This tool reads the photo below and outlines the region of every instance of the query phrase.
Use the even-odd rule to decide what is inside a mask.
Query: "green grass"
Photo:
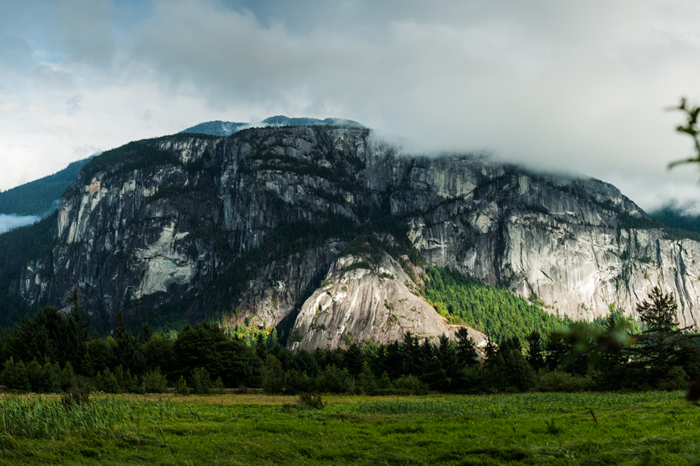
[[[0,464],[142,464],[183,465],[254,464],[360,464],[383,465],[444,464],[448,465],[569,464],[693,464],[685,455],[700,456],[699,408],[683,402],[681,392],[653,392],[632,394],[539,394],[470,396],[382,397],[324,396],[325,410],[302,409],[292,397],[256,395],[216,395],[208,397],[143,396],[97,396],[90,407],[61,411],[60,398],[3,397],[0,404],[5,417],[0,431]],[[39,436],[38,426],[30,439],[27,427],[27,413],[35,425],[63,423],[66,427],[59,436],[48,430]],[[10,406],[16,419],[9,422]],[[17,425],[17,430],[9,431],[8,424]]]

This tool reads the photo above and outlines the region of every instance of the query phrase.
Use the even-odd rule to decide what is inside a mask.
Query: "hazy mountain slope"
[[[56,207],[55,203],[69,186],[76,180],[81,168],[91,159],[84,159],[70,164],[64,169],[52,175],[30,182],[0,193],[0,214],[12,214],[41,216],[45,214],[51,209]]]
[[[248,123],[229,122],[225,121],[217,120],[216,121],[204,122],[188,128],[180,132],[182,133],[205,134],[216,136],[228,136],[248,126]]]
[[[672,205],[667,205],[662,208],[652,212],[649,214],[652,219],[666,226],[667,229],[674,229],[673,233],[684,234],[693,239],[700,240],[700,216],[688,213],[676,206]],[[688,232],[694,233],[694,235],[687,233]]]

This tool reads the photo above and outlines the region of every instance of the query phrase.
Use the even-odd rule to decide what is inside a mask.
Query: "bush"
[[[68,361],[60,374],[60,382],[61,388],[64,392],[68,392],[76,383],[76,377],[72,365]]]
[[[224,393],[225,389],[223,382],[221,377],[218,377],[215,381],[213,385],[214,392],[220,394]],[[244,387],[241,387],[245,390],[248,390]],[[247,391],[244,392],[247,393]]]
[[[347,367],[341,370],[335,365],[332,364],[327,366],[325,370],[317,377],[317,391],[324,391],[332,393],[346,393],[354,391],[354,384]]]
[[[66,394],[62,397],[61,402],[65,409],[71,409],[75,406],[82,405],[90,401],[90,396],[93,390],[93,386],[87,378],[80,376],[76,378]]]
[[[196,394],[201,395],[210,394],[213,385],[210,379],[209,373],[206,369],[202,367],[198,367],[193,370],[192,379],[191,377],[192,385],[192,391]]]
[[[0,376],[0,381],[7,389],[22,390],[30,390],[30,385],[26,367],[23,361],[15,362],[13,357],[10,357],[4,364],[4,368]]]
[[[178,380],[175,385],[175,392],[180,395],[187,396],[189,395],[190,391],[188,387],[185,379],[184,376],[180,376]]]
[[[165,375],[161,374],[159,370],[156,369],[155,371],[148,372],[142,377],[142,381],[143,389],[146,393],[163,393],[167,391],[167,381]]]
[[[586,377],[575,376],[564,372],[554,371],[543,374],[540,379],[539,383],[536,387],[536,391],[547,392],[568,392],[587,391],[594,388],[594,383],[590,376],[584,376]]]
[[[688,386],[689,382],[687,374],[684,369],[680,366],[674,366],[668,371],[666,379],[662,380],[658,385],[659,389],[668,391],[681,390],[685,390]]]
[[[297,402],[299,408],[304,409],[317,409],[322,410],[325,406],[320,395],[304,394],[299,396]]]
[[[407,376],[402,376],[393,382],[394,389],[401,392],[407,392],[411,394],[416,394],[421,395],[429,393],[429,386],[421,381],[416,377],[412,375]]]
[[[97,390],[106,393],[120,393],[121,389],[114,374],[110,370],[109,368],[105,368],[102,372],[97,374],[94,379],[94,383]]]
[[[264,369],[263,390],[268,393],[279,393],[284,389],[285,375],[284,371],[280,362],[275,356],[270,354],[268,355],[264,365]]]
[[[358,376],[356,380],[356,386],[360,393],[370,395],[378,388],[376,379],[373,373],[370,368],[368,361],[364,361],[362,366],[362,370]],[[382,385],[386,385],[386,381],[382,381]],[[392,384],[389,380],[389,386]]]

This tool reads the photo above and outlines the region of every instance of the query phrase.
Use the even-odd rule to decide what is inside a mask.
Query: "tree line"
[[[205,393],[215,388],[238,387],[261,388],[270,393],[334,392],[375,394],[440,392],[447,393],[477,393],[545,391],[682,389],[692,380],[700,379],[700,350],[698,335],[678,327],[676,319],[677,304],[672,296],[655,287],[647,299],[637,307],[643,330],[633,335],[619,312],[613,312],[602,326],[574,324],[564,331],[552,332],[545,337],[533,330],[523,341],[517,335],[506,338],[497,345],[492,340],[483,348],[476,348],[464,327],[457,332],[455,341],[443,336],[432,340],[407,333],[402,340],[380,345],[354,343],[343,349],[292,352],[260,333],[250,346],[214,324],[204,322],[194,326],[189,325],[172,340],[161,332],[151,333],[147,323],[136,337],[126,328],[120,314],[112,335],[104,338],[90,332],[89,322],[81,312],[76,293],[69,298],[73,311],[64,315],[54,307],[44,307],[32,318],[26,317],[0,339],[0,357],[4,361],[0,381],[8,389],[41,392],[64,392],[79,383],[104,392],[164,392],[170,385],[180,393],[196,392]]]

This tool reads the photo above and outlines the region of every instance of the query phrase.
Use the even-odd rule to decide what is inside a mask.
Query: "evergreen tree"
[[[142,324],[142,328],[140,333],[138,337],[138,341],[140,345],[143,345],[147,343],[151,337],[151,333],[150,329],[149,324],[147,321]]]
[[[266,347],[263,332],[257,334],[255,348],[256,354],[261,361],[265,363],[267,356],[267,349]]]
[[[174,358],[177,364],[172,373],[176,377],[182,376],[190,377],[194,369],[200,367],[206,369],[212,378],[221,377],[225,385],[231,387],[242,386],[258,386],[262,383],[261,362],[252,349],[238,340],[232,339],[219,328],[204,321],[195,327],[187,325],[182,331],[173,345]]]
[[[628,387],[634,379],[627,363],[631,356],[629,349],[623,347],[617,339],[610,338],[601,350],[600,361],[597,368],[600,375],[598,378],[597,383],[600,388],[608,390],[615,390]],[[607,319],[603,329],[603,335],[610,335],[618,326],[621,315],[611,312]]]
[[[457,346],[457,356],[460,364],[463,366],[473,367],[478,365],[479,357],[475,347],[473,339],[469,335],[467,327],[462,327],[456,332]]]
[[[540,333],[534,329],[527,338],[529,350],[527,360],[528,364],[536,371],[538,371],[545,368],[546,364],[544,354],[544,350]]]
[[[152,335],[147,342],[143,345],[142,350],[146,362],[146,366],[151,370],[159,370],[166,373],[171,371],[173,364],[173,343],[167,338],[163,332],[159,332]]]
[[[140,345],[136,339],[126,328],[123,319],[123,315],[121,311],[117,314],[117,324],[115,328],[115,333],[116,347],[114,352],[116,363],[124,367],[124,369],[135,376],[142,375],[146,369],[146,361]]]
[[[685,333],[685,329],[678,329],[677,312],[677,304],[672,294],[663,292],[657,285],[650,293],[648,299],[637,306],[637,311],[646,329],[637,337],[638,343],[633,352],[634,361],[631,365],[632,370],[649,386],[657,386],[659,382],[665,380],[674,368],[678,367],[686,373],[690,372],[694,376],[700,365],[700,350],[697,344],[690,340],[696,336]]]
[[[364,359],[359,347],[354,341],[344,352],[344,365],[349,371],[351,375],[355,377],[359,375],[362,370],[363,366]]]

